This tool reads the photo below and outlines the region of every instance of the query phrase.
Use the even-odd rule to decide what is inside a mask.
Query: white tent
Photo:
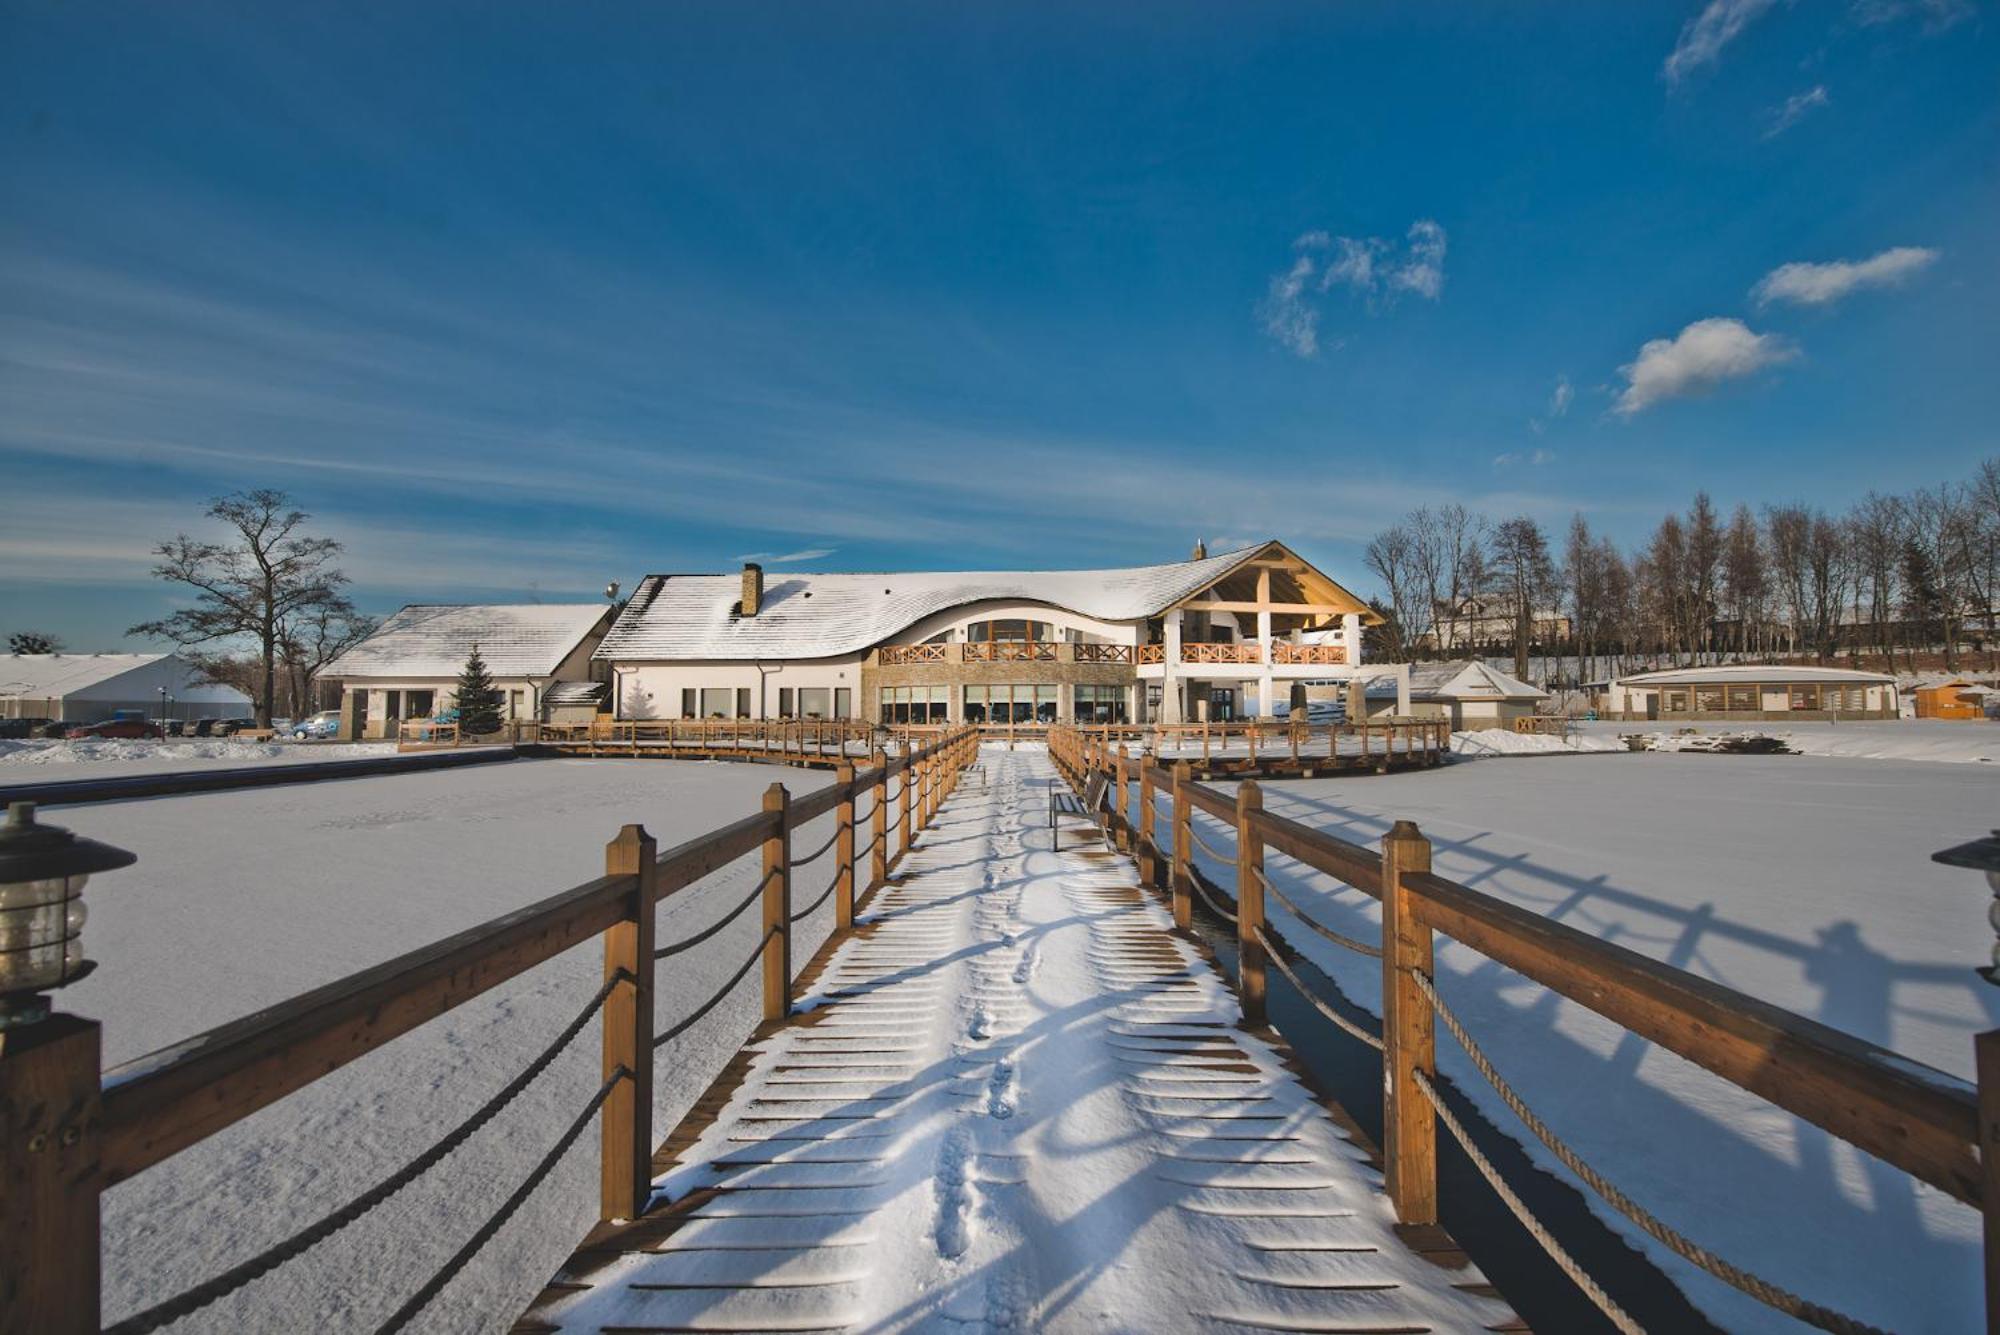
[[[148,718],[236,718],[250,715],[250,699],[232,687],[197,683],[199,674],[194,665],[172,653],[0,654],[0,718],[45,718],[77,723],[99,722],[121,711],[138,711]]]

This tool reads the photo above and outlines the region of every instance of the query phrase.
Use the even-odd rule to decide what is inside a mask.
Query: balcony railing
[[[1074,645],[1074,661],[1078,663],[1119,664],[1130,664],[1134,661],[1133,646],[1120,644],[1079,642]]]
[[[1137,646],[1135,658],[1137,663],[1141,665],[1158,665],[1164,663],[1164,645],[1156,643],[1150,643]]]
[[[975,641],[962,644],[964,662],[1056,662],[1056,643],[1049,641]]]
[[[1279,664],[1340,665],[1347,663],[1347,653],[1344,645],[1321,643],[1297,644],[1286,641],[1276,641],[1272,647],[1272,663]]]
[[[1181,648],[1181,662],[1197,664],[1253,664],[1262,662],[1261,644],[1253,641],[1229,643],[1182,643]]]
[[[941,664],[946,662],[948,645],[940,642],[910,645],[885,645],[879,650],[878,661],[882,666],[916,664]]]

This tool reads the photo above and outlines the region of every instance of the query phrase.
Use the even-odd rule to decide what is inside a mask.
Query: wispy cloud
[[[1543,434],[1549,422],[1566,417],[1573,401],[1574,389],[1566,374],[1559,374],[1551,391],[1544,413],[1528,420],[1530,428],[1536,435]]]
[[[1856,22],[1863,26],[1877,26],[1910,17],[1918,18],[1927,34],[1943,31],[1972,16],[1977,8],[1972,0],[1853,0],[1849,11]]]
[[[1752,296],[1761,308],[1778,301],[1815,307],[1834,303],[1860,289],[1896,286],[1933,264],[1941,256],[1938,250],[1921,247],[1895,247],[1861,261],[1791,262],[1768,273],[1752,290]]]
[[[1525,465],[1532,467],[1540,467],[1554,462],[1557,456],[1553,450],[1537,449],[1527,452],[1508,452],[1495,456],[1492,462],[1494,469],[1499,470]]]
[[[1794,360],[1800,355],[1794,347],[1776,335],[1754,333],[1739,319],[1720,317],[1694,321],[1673,338],[1654,339],[1644,344],[1633,362],[1619,368],[1628,383],[1613,405],[1613,412],[1628,418],[1666,400],[1703,393],[1728,380],[1744,377],[1766,368]]]
[[[763,552],[740,555],[731,559],[735,562],[742,563],[782,564],[796,563],[820,559],[834,554],[836,548],[814,548],[779,554]]]
[[[1762,136],[1766,140],[1770,140],[1790,129],[1811,111],[1829,105],[1830,98],[1825,85],[1815,85],[1811,89],[1791,95],[1783,104],[1769,112],[1767,126]]]
[[[1436,302],[1441,297],[1448,241],[1445,229],[1433,219],[1414,221],[1400,241],[1391,238],[1335,236],[1324,230],[1307,231],[1294,240],[1292,264],[1272,277],[1256,312],[1265,332],[1282,346],[1301,358],[1315,357],[1321,348],[1319,325],[1321,314],[1316,298],[1339,287],[1364,297],[1370,310],[1386,310],[1405,294]]]
[[[1685,24],[1673,49],[1664,62],[1663,75],[1669,84],[1677,84],[1695,70],[1716,62],[1724,48],[1738,37],[1747,26],[1773,7],[1775,0],[1711,0],[1702,10]]]

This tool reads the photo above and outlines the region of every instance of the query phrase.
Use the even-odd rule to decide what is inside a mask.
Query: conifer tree
[[[459,735],[463,737],[484,735],[498,732],[502,725],[501,712],[502,700],[500,692],[494,685],[476,643],[458,680],[456,695]]]

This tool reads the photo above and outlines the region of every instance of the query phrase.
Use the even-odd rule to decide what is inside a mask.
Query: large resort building
[[[990,572],[802,573],[770,578],[754,563],[730,574],[652,575],[643,580],[594,655],[610,671],[612,706],[620,720],[687,718],[821,718],[906,723],[1180,722],[1271,715],[1305,699],[1310,684],[1359,690],[1369,675],[1396,678],[1401,712],[1408,710],[1408,665],[1363,669],[1363,628],[1380,620],[1360,599],[1276,541],[1170,564],[1099,570]]]

